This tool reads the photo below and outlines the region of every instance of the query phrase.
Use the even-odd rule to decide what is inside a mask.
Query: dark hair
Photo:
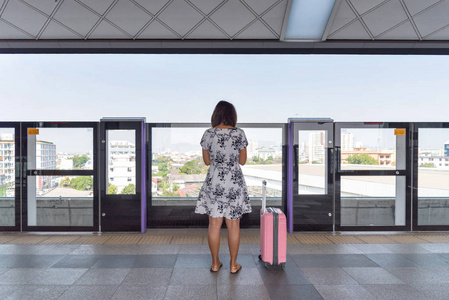
[[[212,115],[211,119],[211,123],[212,127],[215,127],[221,124],[228,126],[232,126],[235,127],[237,122],[237,114],[234,106],[230,103],[222,100],[216,106]]]

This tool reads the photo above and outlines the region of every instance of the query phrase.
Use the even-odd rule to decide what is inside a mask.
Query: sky
[[[449,67],[449,56],[301,55],[183,55],[59,54],[51,55],[1,54],[0,59],[0,95],[2,119],[6,121],[97,121],[102,117],[146,117],[147,122],[209,122],[214,107],[219,100],[228,100],[237,108],[239,122],[285,123],[290,117],[327,117],[339,121],[448,121],[449,95],[447,91],[447,71]]]
[[[104,117],[146,117],[147,122],[192,122],[209,123],[213,109],[219,100],[228,100],[236,106],[239,123],[285,123],[290,118],[331,118],[337,121],[370,121],[439,122],[448,121],[449,95],[447,88],[449,64],[449,57],[445,56],[367,55],[213,55],[79,54],[1,54],[0,59],[0,97],[2,121],[97,121]],[[204,129],[199,130],[171,129],[169,137],[157,138],[156,143],[196,143]],[[281,138],[276,128],[272,132],[248,129],[250,139],[279,143]],[[61,135],[59,145],[65,144]],[[73,135],[64,134],[67,140]],[[166,131],[160,128],[163,137]],[[449,139],[444,132],[444,140]]]

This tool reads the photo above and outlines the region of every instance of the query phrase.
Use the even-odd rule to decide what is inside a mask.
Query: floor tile
[[[235,285],[231,287],[222,285],[217,285],[218,300],[270,300],[268,292],[265,286],[261,286]]]
[[[10,268],[0,268],[0,275],[8,271]]]
[[[134,265],[136,260],[136,256],[134,255],[104,255],[91,267],[94,268],[132,268]]]
[[[259,272],[265,284],[291,285],[298,284],[310,284],[310,282],[300,268],[292,261],[294,259],[289,256],[287,259],[287,263],[284,270],[279,267],[271,267],[265,268],[261,263],[258,267]]]
[[[408,253],[431,253],[430,251],[420,246],[420,244],[384,244],[385,247],[392,250],[393,252],[401,254]]]
[[[65,257],[62,255],[0,255],[0,267],[17,268],[46,268],[50,267]]]
[[[366,289],[359,285],[314,285],[316,289],[323,298],[325,300],[331,300],[352,299],[376,300]]]
[[[320,245],[320,251],[324,254],[363,254],[363,253],[352,245],[342,244],[327,244],[323,245]]]
[[[58,300],[74,300],[87,299],[104,300],[108,300],[112,298],[116,291],[119,286],[107,285],[109,286],[101,285],[86,286],[82,285],[75,285],[68,288],[61,296]]]
[[[49,300],[53,299],[57,299],[67,290],[69,286],[57,285],[56,286],[52,285],[25,285],[27,286],[22,286],[13,293],[10,294],[6,299],[34,300],[41,299]]]
[[[178,300],[182,298],[184,300],[197,300],[201,299],[216,300],[217,298],[217,286],[214,284],[210,285],[194,285],[190,286],[182,285],[169,285],[166,292],[164,300]]]
[[[175,263],[174,268],[187,268],[191,269],[194,268],[201,269],[205,269],[209,270],[211,263],[211,258],[210,254],[179,254]]]
[[[448,299],[449,291],[449,284],[445,283],[440,284],[426,283],[417,283],[412,286],[416,289],[428,296],[429,299],[447,300]]]
[[[324,245],[303,244],[299,244],[301,245],[288,245],[287,248],[287,254],[293,255],[298,254],[323,254],[320,247]]]
[[[416,263],[409,259],[399,254],[366,254],[367,257],[376,263],[380,266],[385,267],[415,267],[419,266]]]
[[[360,284],[405,284],[405,283],[384,269],[379,267],[370,267],[366,268],[365,267],[361,268],[342,268],[347,273]]]
[[[428,254],[401,254],[406,258],[411,260],[420,266],[425,267],[449,267],[449,259],[447,259],[437,254],[432,253]]]
[[[216,284],[217,280],[217,275],[219,274],[209,272],[209,269],[194,269],[174,268],[170,281],[170,285],[184,286],[203,285],[207,285]]]
[[[335,259],[334,260],[334,255],[322,254],[302,254],[300,255],[291,255],[291,256],[295,262],[299,267],[312,268],[324,267],[325,268],[339,267]]]
[[[414,284],[419,283],[430,283],[428,284],[437,283],[449,283],[449,278],[446,274],[442,275],[438,274],[431,269],[425,268],[386,268],[386,270],[404,282],[413,286]]]
[[[266,288],[271,299],[295,299],[302,300],[316,300],[323,299],[321,295],[318,292],[313,285],[266,285]]]
[[[159,286],[165,286],[169,285],[173,270],[172,268],[135,268],[131,269],[123,281],[121,285],[144,285],[156,287]]]
[[[9,270],[1,275],[0,276],[0,285],[5,284],[25,284],[29,282],[31,280],[36,277],[38,277],[42,274],[43,270],[42,269],[34,268],[29,269],[25,268],[15,268]]]
[[[133,266],[135,268],[173,268],[175,264],[177,259],[177,255],[164,255],[160,254],[162,255],[138,255]]]
[[[33,277],[27,282],[28,284],[47,285],[71,285],[75,283],[78,279],[86,273],[88,269],[76,268],[72,269],[64,268],[51,268],[49,269],[43,269],[39,276]]]
[[[10,295],[12,294],[21,289],[20,288],[24,286],[22,285],[8,285],[0,284],[0,299],[7,299],[9,295]]]
[[[167,290],[167,286],[146,286],[140,285],[136,286],[132,285],[121,285],[116,291],[112,298],[114,300],[132,299],[135,300],[160,300],[164,299]]]
[[[148,254],[146,255],[155,254],[160,254],[171,255],[178,254],[180,249],[180,245],[141,245],[143,246],[140,250],[139,254]]]
[[[99,259],[103,257],[104,256],[98,255],[67,255],[52,266],[54,268],[89,268],[93,266]]]
[[[385,246],[384,244],[352,244],[351,246],[357,249],[363,253],[366,254],[370,254],[389,253],[394,253],[394,251],[393,250],[386,247]]]
[[[409,299],[418,300],[429,300],[427,296],[421,292],[413,288],[409,285],[392,285],[383,284],[379,285],[362,285],[362,287],[366,289],[371,295],[377,299],[388,300],[411,300]]]
[[[436,253],[449,253],[449,243],[445,244],[444,244],[438,243],[440,244],[420,244],[420,248],[421,247],[431,252]]]
[[[120,285],[128,273],[129,273],[130,269],[120,269],[108,268],[106,269],[90,269],[73,284],[78,285]]]
[[[304,273],[310,282],[315,285],[317,284],[324,285],[356,285],[358,284],[350,275],[340,268],[301,268]]]
[[[257,268],[247,268],[243,267],[237,274],[231,274],[229,269],[225,269],[218,272],[217,277],[217,284],[227,286],[239,285],[243,285],[260,286],[264,284],[263,280]]]

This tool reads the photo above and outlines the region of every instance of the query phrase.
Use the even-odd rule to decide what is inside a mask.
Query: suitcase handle
[[[263,180],[262,183],[262,214],[265,213],[266,209],[266,184],[267,184],[266,180]]]

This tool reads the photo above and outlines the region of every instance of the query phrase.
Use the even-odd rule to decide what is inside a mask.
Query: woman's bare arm
[[[202,150],[202,154],[204,163],[208,166],[210,165],[210,154],[207,150],[203,149]]]
[[[245,165],[245,164],[247,160],[247,149],[245,148],[241,150],[240,149],[239,158],[239,164],[241,165]]]

